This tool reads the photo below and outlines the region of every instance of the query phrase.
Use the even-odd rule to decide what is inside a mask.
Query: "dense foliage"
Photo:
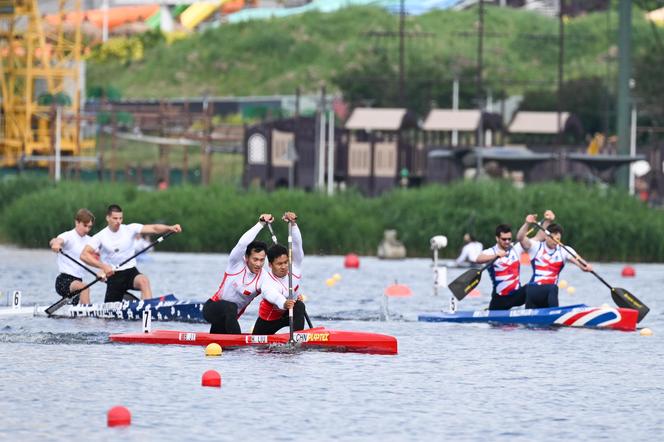
[[[307,254],[342,254],[351,252],[374,255],[385,229],[396,229],[410,256],[429,256],[429,238],[440,233],[448,236],[449,246],[442,253],[451,258],[460,250],[463,232],[472,232],[486,245],[494,244],[493,230],[498,223],[506,222],[518,229],[528,211],[542,213],[547,207],[554,210],[565,229],[564,240],[589,259],[605,261],[664,261],[664,218],[661,211],[651,209],[620,191],[567,183],[537,184],[519,190],[506,182],[461,182],[447,186],[432,185],[419,189],[398,190],[370,200],[351,191],[331,198],[317,193],[279,191],[270,194],[260,191],[238,191],[229,187],[207,187],[183,186],[160,192],[146,192],[127,185],[63,183],[46,187],[30,184],[18,187],[15,181],[0,183],[0,194],[12,200],[0,214],[0,228],[4,238],[18,245],[30,247],[46,247],[49,238],[72,227],[74,213],[80,207],[88,207],[97,215],[96,232],[105,225],[104,210],[109,203],[119,203],[124,209],[126,222],[162,223],[180,223],[185,231],[160,245],[161,250],[228,253],[242,233],[255,223],[260,212],[280,214],[287,210],[297,211]],[[286,226],[278,221],[276,231],[279,238],[285,238]],[[261,238],[269,241],[266,231]]]

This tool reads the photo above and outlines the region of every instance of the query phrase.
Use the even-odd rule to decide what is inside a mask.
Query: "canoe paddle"
[[[84,269],[94,276],[97,276],[97,274],[89,268],[77,260],[73,258],[66,253],[61,249],[59,253],[60,253],[64,256]],[[126,300],[131,301],[135,301],[139,300],[139,298],[132,294],[128,292],[125,292],[124,296],[123,294],[123,299]]]
[[[99,282],[102,278],[97,276],[94,280],[82,288],[71,292],[69,296],[63,297],[58,301],[47,308],[45,311],[48,316],[50,316],[56,311],[60,308],[64,306],[68,301],[81,292],[86,289]],[[148,250],[164,240],[166,238],[176,232],[172,231],[170,231],[165,234],[159,237],[153,242],[143,249],[124,261],[115,267],[120,267]]]
[[[272,240],[275,245],[278,243],[276,235],[274,233],[271,223],[267,223],[268,228],[270,232]],[[304,312],[304,316],[309,327],[309,328],[313,328],[312,322],[311,321],[306,310]],[[290,228],[290,224],[289,222],[289,226]]]
[[[292,249],[293,245],[292,234],[292,222],[288,221],[288,279],[289,300],[293,300],[293,293],[292,270]],[[293,344],[295,343],[294,336],[294,329],[293,306],[289,310],[289,343]]]
[[[479,269],[471,269],[466,271],[449,284],[448,287],[456,299],[460,301],[478,285],[481,279],[482,272],[492,265],[500,257],[497,256]]]
[[[648,313],[650,309],[632,294],[625,289],[617,287],[613,287],[593,270],[589,271],[606,286],[611,290],[611,297],[618,307],[634,309],[638,311],[638,318],[637,322],[640,322]],[[545,234],[555,241],[559,245],[565,249],[570,255],[585,265],[588,263],[557,239],[546,229],[541,226],[536,224],[537,227],[545,232]]]

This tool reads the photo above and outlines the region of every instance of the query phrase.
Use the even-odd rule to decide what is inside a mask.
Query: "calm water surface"
[[[399,341],[399,356],[385,356],[331,353],[312,351],[281,353],[252,349],[225,351],[221,358],[204,358],[203,347],[126,345],[108,343],[109,333],[138,331],[140,323],[92,319],[0,318],[0,440],[126,440],[130,441],[239,440],[478,440],[658,440],[664,433],[663,306],[664,265],[635,265],[637,278],[625,279],[620,276],[621,264],[596,264],[596,271],[612,284],[629,289],[653,309],[640,326],[652,328],[654,335],[607,331],[417,323],[417,313],[446,308],[449,292],[432,295],[430,260],[420,259],[388,262],[362,257],[360,270],[344,270],[342,257],[306,257],[304,291],[308,295],[307,308],[315,324],[338,329],[369,331],[395,335]],[[227,255],[156,253],[138,267],[151,277],[155,294],[175,293],[181,298],[205,299],[217,289]],[[49,251],[22,250],[0,245],[0,291],[23,290],[24,304],[50,304],[56,300],[52,287],[56,275],[55,256]],[[567,265],[562,276],[577,290],[573,296],[561,290],[561,304],[584,302],[595,305],[611,302],[609,291],[593,277]],[[380,302],[384,288],[395,280],[410,286],[415,294],[411,298],[390,299],[386,319]],[[106,411],[114,405],[124,405],[132,411],[131,428],[106,428]],[[484,297],[464,299],[463,309],[483,308],[488,302],[489,278],[485,274],[479,287]],[[210,368],[222,373],[222,389],[200,387],[201,374]],[[205,324],[152,323],[159,328],[206,330]],[[257,301],[241,319],[242,330],[248,330],[256,319]],[[326,287],[325,280],[338,272],[343,278],[333,287]],[[103,285],[96,285],[92,300],[102,301]],[[450,270],[449,281],[462,271]]]

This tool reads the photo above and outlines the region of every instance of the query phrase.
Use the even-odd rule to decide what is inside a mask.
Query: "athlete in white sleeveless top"
[[[296,223],[297,215],[292,212],[286,212],[282,219],[287,222],[293,222],[292,235],[293,248],[292,279],[294,299],[289,299],[288,256],[288,249],[282,245],[276,244],[269,249],[267,254],[270,267],[262,287],[262,299],[259,308],[259,315],[253,329],[253,335],[270,335],[289,325],[288,309],[293,308],[293,320],[294,330],[304,330],[305,315],[305,307],[300,290],[300,283],[302,276],[301,269],[304,256],[302,245],[302,239],[300,231]]]
[[[113,204],[108,207],[106,216],[107,226],[92,237],[81,253],[80,258],[86,263],[103,271],[107,279],[107,287],[104,302],[117,302],[122,300],[126,290],[141,290],[142,299],[152,299],[152,293],[149,278],[145,275],[140,273],[136,267],[136,258],[121,266],[120,264],[135,254],[134,241],[136,234],[163,234],[169,232],[180,233],[182,230],[179,224],[172,225],[156,224],[123,224],[123,212],[119,205]],[[99,252],[100,259],[96,256]]]
[[[238,320],[248,306],[261,292],[261,287],[265,274],[263,267],[267,250],[266,243],[254,240],[266,223],[270,223],[274,220],[271,214],[261,214],[258,223],[241,236],[238,242],[229,254],[228,263],[221,283],[216,293],[203,306],[203,317],[211,324],[210,333],[221,334],[240,334],[241,330]]]
[[[64,297],[68,296],[73,292],[84,287],[83,277],[87,275],[86,271],[61,253],[61,251],[74,259],[78,259],[83,249],[91,237],[88,235],[94,223],[95,217],[88,209],[79,209],[75,216],[75,225],[74,229],[62,233],[49,241],[49,245],[54,252],[58,253],[57,262],[59,273],[55,282],[55,287],[56,291],[59,295]],[[85,289],[80,294],[80,302],[83,304],[90,304],[90,300],[89,289]]]
[[[549,237],[546,233],[540,230],[533,239],[527,237],[528,225],[536,223],[536,215],[530,214],[526,216],[524,225],[517,234],[517,239],[522,243],[524,248],[529,254],[533,273],[530,281],[526,286],[526,308],[540,308],[555,307],[559,306],[558,295],[558,282],[559,276],[566,262],[570,261],[586,272],[592,271],[592,266],[578,260],[558,244],[562,238],[563,230],[561,226],[551,222],[555,219],[555,215],[552,211],[546,210],[543,227],[547,229],[553,238]],[[574,250],[567,246],[575,254]]]

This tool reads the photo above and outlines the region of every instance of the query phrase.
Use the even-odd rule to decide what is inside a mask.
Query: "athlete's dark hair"
[[[114,212],[118,212],[122,213],[123,211],[121,207],[119,205],[115,204],[112,204],[108,206],[107,211],[107,216],[112,215],[110,214]]]
[[[477,241],[476,240],[476,239],[474,235],[470,233],[466,233],[466,236],[467,234],[470,241],[471,242]]]
[[[553,234],[554,233],[559,233],[562,237],[563,233],[563,229],[561,225],[555,223],[551,223],[547,228],[548,231]]]
[[[260,241],[253,241],[247,246],[245,254],[248,257],[253,253],[267,252],[267,246],[264,242]]]
[[[282,245],[278,244],[275,244],[269,248],[267,252],[268,262],[272,263],[275,259],[283,255],[288,255],[288,251],[287,248]]]
[[[498,237],[503,233],[511,233],[512,231],[511,226],[510,226],[506,224],[500,224],[496,227],[495,231],[495,235]]]

